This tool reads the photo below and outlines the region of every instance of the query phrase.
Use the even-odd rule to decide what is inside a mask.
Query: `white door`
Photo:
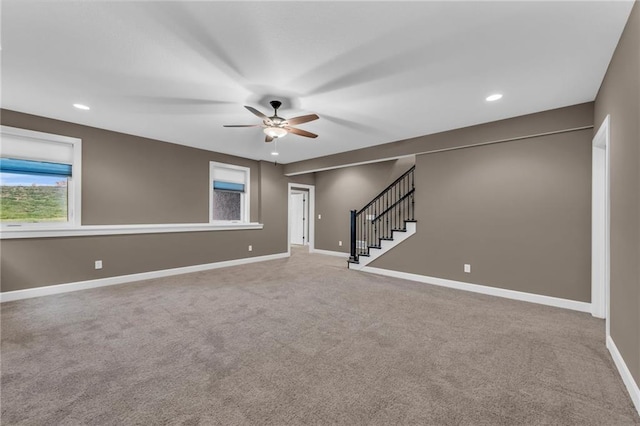
[[[290,243],[293,244],[304,245],[306,242],[306,231],[305,233],[306,217],[305,211],[306,205],[306,193],[292,193],[291,196],[290,208],[291,232]]]

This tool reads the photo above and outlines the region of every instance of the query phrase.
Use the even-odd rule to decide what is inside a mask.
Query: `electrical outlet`
[[[318,214],[318,220],[320,220],[322,216],[320,215],[322,214]]]
[[[340,246],[342,246],[342,241],[339,241],[338,244]]]
[[[467,273],[471,273],[471,265],[469,264],[464,264],[464,272]]]
[[[248,247],[248,251],[251,252],[252,250],[252,245],[249,245]]]
[[[103,268],[103,265],[102,260],[96,260],[95,263],[95,269],[98,270]]]

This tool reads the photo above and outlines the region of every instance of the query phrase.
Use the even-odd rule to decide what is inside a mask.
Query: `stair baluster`
[[[350,257],[348,262],[357,263],[360,256],[369,256],[369,249],[373,247],[381,248],[381,241],[393,239],[393,231],[406,231],[406,222],[414,222],[414,204],[415,182],[414,175],[415,165],[406,172],[392,183],[360,210],[351,210],[350,222],[351,226]]]

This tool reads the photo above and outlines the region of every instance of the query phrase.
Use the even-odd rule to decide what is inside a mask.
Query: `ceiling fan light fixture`
[[[273,138],[280,138],[285,136],[289,133],[286,129],[279,127],[268,127],[264,128],[264,133],[269,136]]]
[[[309,114],[288,119],[277,116],[277,110],[281,105],[281,101],[271,101],[270,103],[274,110],[273,116],[268,116],[250,106],[245,105],[246,109],[256,116],[262,119],[262,124],[238,125],[222,125],[225,127],[262,127],[266,135],[265,140],[266,143],[274,142],[290,133],[309,138],[315,138],[319,135],[294,127],[290,126],[305,123],[316,120],[320,118],[317,114]]]

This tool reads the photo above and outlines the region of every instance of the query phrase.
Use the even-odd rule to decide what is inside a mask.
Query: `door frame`
[[[294,183],[288,182],[287,201],[287,251],[290,256],[291,252],[291,244],[290,240],[291,234],[291,219],[290,215],[291,199],[292,192],[294,188],[307,189],[309,194],[308,201],[308,235],[307,244],[310,252],[314,252],[315,232],[315,186],[311,185]]]
[[[592,316],[606,319],[606,336],[610,337],[610,117],[608,114],[593,139],[592,146],[592,259],[592,292],[591,296]]]

